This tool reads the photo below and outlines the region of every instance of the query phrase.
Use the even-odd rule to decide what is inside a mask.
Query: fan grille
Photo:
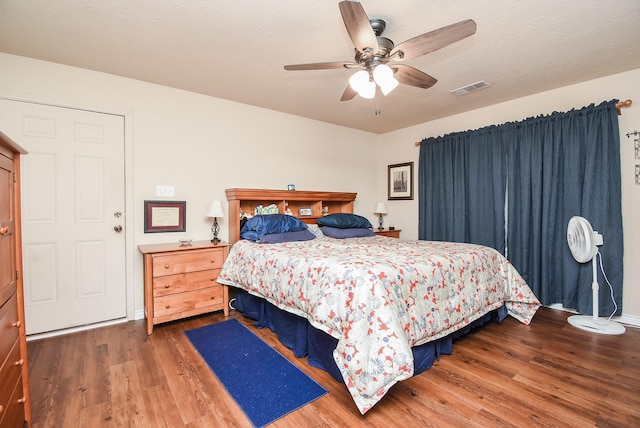
[[[597,233],[593,231],[590,223],[585,218],[577,216],[575,216],[570,219],[567,229],[567,242],[573,256],[579,263],[585,263],[591,260],[595,256],[598,251],[594,237]]]

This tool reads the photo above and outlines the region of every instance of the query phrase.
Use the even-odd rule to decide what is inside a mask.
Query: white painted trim
[[[138,253],[135,243],[134,226],[134,214],[133,157],[133,110],[124,114],[124,125],[125,129],[124,142],[124,152],[125,194],[124,220],[125,224],[125,258],[126,304],[126,313],[129,320],[135,319],[135,307],[136,309],[135,294],[136,275],[135,268],[135,258]]]
[[[134,320],[140,320],[145,319],[145,313],[143,309],[142,309],[135,311],[134,318]]]
[[[48,332],[29,335],[26,338],[28,342],[30,341],[43,339],[53,337],[89,330],[124,323],[128,322],[129,320],[125,318],[120,318],[114,320],[106,321],[99,323],[91,324],[64,329]]]
[[[632,327],[636,327],[640,328],[640,317],[631,315],[622,314],[621,316],[617,317],[613,317],[612,320]],[[546,306],[549,308],[563,311],[573,313],[579,313],[574,310],[565,308],[559,303]]]
[[[636,316],[621,314],[623,315],[619,317],[615,317],[614,320],[632,327],[640,328],[640,317]]]

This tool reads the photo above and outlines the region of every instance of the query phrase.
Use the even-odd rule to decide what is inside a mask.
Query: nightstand
[[[228,302],[228,286],[216,282],[221,268],[228,255],[229,244],[221,242],[215,245],[210,241],[196,241],[184,247],[178,243],[142,245],[137,247],[144,257],[144,296],[148,335],[152,334],[154,325],[212,311],[223,310],[226,317],[229,313]]]
[[[382,230],[374,229],[375,234],[379,236],[383,236],[395,238],[399,238],[401,230],[397,229],[393,230],[384,229]]]

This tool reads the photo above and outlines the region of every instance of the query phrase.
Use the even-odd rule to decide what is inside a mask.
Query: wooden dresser
[[[19,175],[20,171],[20,155],[27,152],[0,131],[0,427],[22,427],[31,425],[28,374],[26,336],[24,316],[24,299],[22,279],[21,232]]]
[[[228,286],[220,284],[216,281],[222,266],[228,255],[229,244],[221,242],[215,245],[209,241],[196,241],[187,246],[183,246],[178,243],[142,245],[137,247],[144,257],[144,283],[145,309],[148,335],[152,334],[154,325],[212,311],[223,310],[226,317],[229,313],[228,300]]]

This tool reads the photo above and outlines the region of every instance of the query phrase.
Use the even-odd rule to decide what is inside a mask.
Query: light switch
[[[156,188],[156,196],[159,197],[174,197],[175,195],[175,190],[174,186],[170,185],[157,185]]]

